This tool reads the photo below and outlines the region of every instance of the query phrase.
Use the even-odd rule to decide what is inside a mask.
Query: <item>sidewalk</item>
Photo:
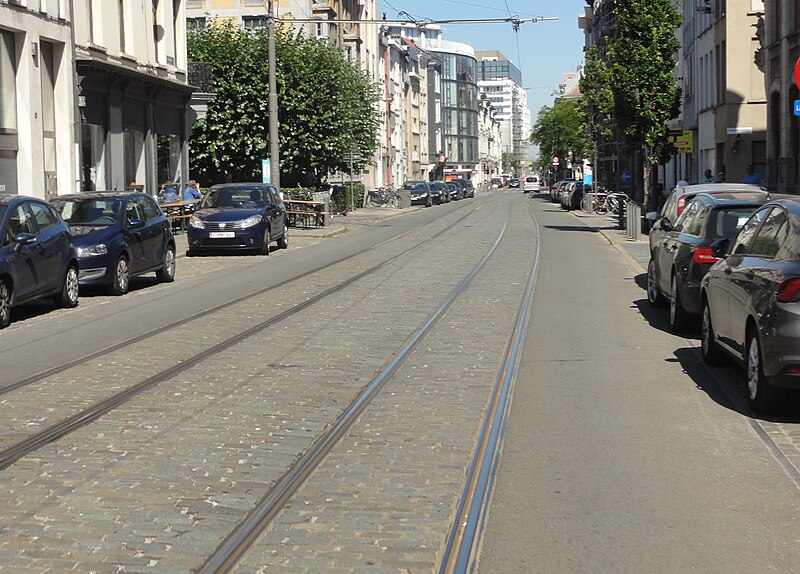
[[[570,212],[577,218],[582,220],[586,225],[600,232],[634,267],[639,269],[642,273],[646,273],[650,257],[649,243],[648,236],[642,232],[638,241],[629,240],[625,230],[619,229],[617,216],[604,214],[600,215],[594,214],[590,215],[579,210]]]

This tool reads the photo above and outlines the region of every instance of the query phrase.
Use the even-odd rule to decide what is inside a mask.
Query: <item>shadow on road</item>
[[[561,231],[570,231],[587,232],[596,233],[599,231],[597,229],[580,225],[573,226],[565,225],[544,225],[543,227],[546,229],[551,229]]]

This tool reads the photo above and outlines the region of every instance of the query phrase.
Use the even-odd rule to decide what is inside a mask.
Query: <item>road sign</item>
[[[360,162],[362,159],[362,154],[354,152],[352,153],[348,153],[344,154],[344,161],[347,162]]]
[[[799,57],[795,65],[794,72],[794,77],[796,85],[800,88],[800,59]]]
[[[800,116],[800,100],[795,100],[794,102],[794,106],[793,110],[795,116]]]
[[[552,159],[552,165],[557,166],[560,164],[560,161],[558,157],[556,156],[555,155]]]
[[[262,159],[262,182],[267,184],[271,184],[271,163],[270,159]]]

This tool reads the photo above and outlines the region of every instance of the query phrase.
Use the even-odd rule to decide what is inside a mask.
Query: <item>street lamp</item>
[[[274,0],[268,0],[268,15],[267,19],[268,25],[268,110],[268,126],[270,145],[270,177],[272,183],[280,195],[280,156],[278,116],[278,106],[276,70],[275,25]]]

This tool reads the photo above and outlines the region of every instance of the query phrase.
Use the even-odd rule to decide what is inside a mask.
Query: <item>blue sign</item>
[[[585,174],[583,178],[583,183],[588,186],[591,186],[593,178],[592,174]]]
[[[800,100],[795,100],[794,103],[794,115],[796,116],[800,116]]]
[[[271,159],[262,159],[262,182],[267,184],[271,183]]]

